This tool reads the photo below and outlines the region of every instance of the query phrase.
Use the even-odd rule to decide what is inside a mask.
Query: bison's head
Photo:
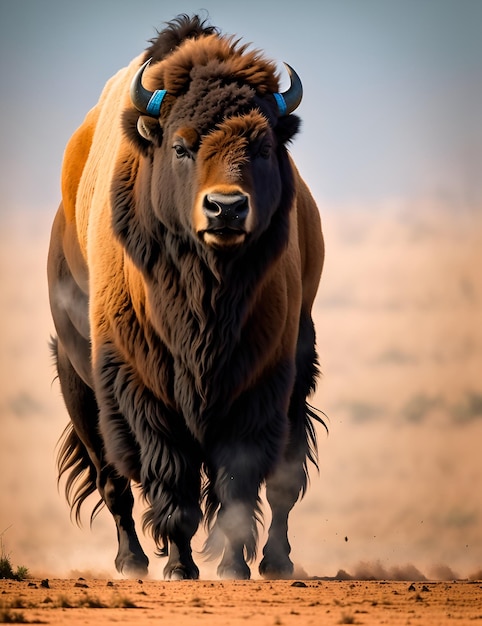
[[[267,230],[274,215],[286,199],[292,197],[292,182],[285,145],[298,129],[299,119],[291,114],[300,103],[302,95],[301,81],[294,70],[286,65],[292,84],[283,94],[278,92],[278,81],[273,64],[263,59],[259,52],[246,52],[246,47],[233,44],[231,39],[212,35],[201,39],[188,41],[161,62],[150,67],[147,60],[136,73],[131,86],[131,99],[140,116],[136,124],[137,144],[145,154],[144,167],[149,167],[150,203],[156,216],[168,229],[187,232],[205,245],[217,249],[231,249],[254,240]]]

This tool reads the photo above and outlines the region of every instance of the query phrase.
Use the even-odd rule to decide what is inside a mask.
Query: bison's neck
[[[187,424],[195,436],[201,440],[204,436],[204,426],[213,415],[222,416],[240,392],[239,385],[240,366],[238,360],[251,288],[248,281],[235,275],[232,270],[216,275],[194,250],[186,250],[175,260],[167,254],[158,262],[155,273],[149,285],[149,313],[152,325],[170,354],[172,361],[172,378],[169,384],[172,402],[183,414]]]
[[[220,372],[224,372],[241,338],[253,284],[246,276],[238,273],[236,263],[208,263],[194,246],[179,245],[174,255],[172,245],[167,245],[158,262],[150,284],[149,293],[150,312],[152,323],[167,346],[174,359],[179,384],[194,387],[201,404],[209,402],[210,388],[216,388]]]

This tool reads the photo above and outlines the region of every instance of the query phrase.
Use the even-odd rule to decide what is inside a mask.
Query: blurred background
[[[316,3],[250,2],[147,0],[0,0],[0,77],[1,81],[0,152],[0,535],[2,548],[14,561],[39,574],[66,576],[78,571],[114,576],[115,530],[110,516],[103,511],[89,530],[87,508],[82,531],[71,525],[68,508],[56,484],[55,445],[67,421],[47,344],[54,328],[49,315],[45,269],[50,226],[60,199],[60,172],[64,145],[98,97],[107,79],[142,51],[164,23],[180,13],[201,12],[225,33],[235,33],[279,62],[293,65],[302,78],[305,96],[298,112],[304,123],[290,150],[318,202],[326,236],[327,261],[314,312],[323,375],[313,403],[328,415],[329,436],[319,431],[320,473],[312,472],[311,490],[292,515],[291,534],[294,561],[309,575],[335,575],[340,568],[359,576],[452,578],[482,576],[482,458],[482,278],[482,2],[475,0],[320,0]],[[161,577],[163,562],[155,562],[151,539],[142,541],[153,562],[152,575]],[[209,578],[216,568],[201,561],[201,573]]]

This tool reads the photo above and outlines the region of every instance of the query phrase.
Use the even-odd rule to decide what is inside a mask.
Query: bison
[[[289,512],[307,487],[308,461],[317,462],[315,420],[323,421],[306,399],[314,390],[319,367],[311,311],[321,274],[324,250],[319,213],[286,148],[301,123],[293,113],[302,98],[302,82],[289,65],[290,87],[280,94],[276,65],[261,53],[195,16],[180,15],[151,40],[148,49],[108,81],[99,99],[66,146],[61,179],[62,200],[53,223],[48,260],[49,298],[56,334],[52,345],[60,387],[71,420],[59,442],[58,477],[66,476],[65,493],[77,522],[83,502],[97,489],[101,497],[91,516],[105,503],[116,523],[118,539],[117,570],[129,575],[144,575],[149,564],[135,531],[131,484],[138,484],[146,505],[143,529],[150,529],[160,556],[169,556],[163,574],[169,579],[197,579],[200,572],[192,557],[191,541],[202,519],[207,526],[206,554],[219,557],[218,576],[243,579],[250,578],[249,562],[255,560],[261,511],[260,488],[264,483],[272,517],[259,571],[263,577],[289,577],[293,570],[287,533]]]

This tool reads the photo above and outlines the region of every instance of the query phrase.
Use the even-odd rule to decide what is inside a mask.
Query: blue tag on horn
[[[281,116],[286,115],[287,109],[286,103],[284,98],[282,94],[280,93],[273,93],[274,97],[277,103],[279,111]]]
[[[146,110],[148,114],[154,117],[159,117],[162,101],[167,92],[166,90],[156,90],[151,97],[148,103]]]

